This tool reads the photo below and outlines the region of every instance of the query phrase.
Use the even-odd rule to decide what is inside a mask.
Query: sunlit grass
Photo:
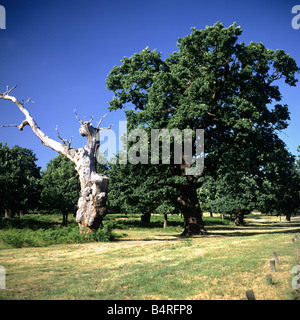
[[[248,218],[246,227],[235,227],[231,224],[207,224],[208,235],[185,238],[178,237],[182,227],[174,225],[164,229],[156,225],[152,228],[146,229],[137,226],[133,220],[131,225],[114,231],[124,236],[117,241],[106,243],[95,242],[80,244],[64,244],[35,248],[9,248],[0,250],[0,264],[6,268],[6,290],[0,290],[0,299],[131,299],[231,299],[246,299],[245,290],[253,289],[257,299],[296,299],[299,293],[291,287],[292,267],[299,263],[297,256],[299,242],[292,243],[291,239],[295,233],[300,231],[300,222],[280,222],[278,218],[262,216],[258,218]],[[269,263],[275,250],[280,260],[276,273],[272,273],[273,285],[267,284],[266,275],[271,273]],[[134,220],[139,217],[130,217]]]

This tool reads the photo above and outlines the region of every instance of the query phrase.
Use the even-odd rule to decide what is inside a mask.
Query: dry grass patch
[[[299,223],[285,223],[276,221],[272,218],[265,217],[263,221],[256,219],[247,220],[248,226],[243,229],[232,226],[216,225],[208,227],[209,235],[189,238],[181,238],[167,230],[126,230],[127,236],[115,242],[60,245],[38,248],[0,249],[0,264],[6,268],[7,274],[6,290],[0,290],[0,299],[145,299],[227,299],[246,299],[245,290],[253,289],[257,299],[295,299],[298,293],[291,286],[291,269],[297,262],[297,252],[300,244],[291,242],[292,235],[300,229]],[[267,283],[265,275],[271,273],[269,263],[275,250],[280,260],[276,273],[272,273],[273,285]]]

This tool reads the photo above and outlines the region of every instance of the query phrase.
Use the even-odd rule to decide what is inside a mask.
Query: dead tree
[[[100,125],[105,115],[99,121],[97,127],[93,127],[91,122],[93,118],[89,121],[85,121],[80,120],[74,109],[74,113],[81,125],[79,131],[80,135],[87,138],[87,142],[85,147],[76,149],[71,146],[71,138],[69,141],[61,138],[57,127],[56,130],[61,143],[52,139],[43,132],[29,113],[25,107],[25,103],[34,102],[29,99],[21,102],[9,94],[17,87],[15,86],[12,88],[7,88],[5,92],[0,94],[0,98],[14,102],[20,110],[25,116],[25,120],[19,125],[14,124],[3,127],[16,127],[21,130],[28,125],[45,146],[47,146],[70,159],[76,166],[76,171],[78,172],[81,185],[81,190],[77,207],[76,222],[79,224],[80,232],[84,231],[88,233],[98,229],[102,223],[103,218],[107,213],[107,208],[106,204],[108,187],[108,179],[106,175],[96,173],[97,153],[98,153],[100,137],[99,132],[102,129],[110,129],[111,125],[107,128],[100,128]]]

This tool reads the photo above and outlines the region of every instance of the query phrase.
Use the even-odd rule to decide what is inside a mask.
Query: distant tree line
[[[63,225],[67,224],[68,213],[72,213],[76,212],[76,204],[79,196],[80,188],[79,180],[73,164],[70,160],[60,155],[49,161],[45,170],[43,172],[36,164],[37,159],[32,150],[16,146],[9,148],[7,144],[0,143],[0,216],[4,216],[8,218],[12,218],[28,211],[53,213],[58,212],[63,214]]]
[[[266,214],[283,215],[289,222],[291,215],[299,213],[300,203],[300,160],[288,152],[282,140],[277,140],[272,152],[265,154],[266,164],[255,173],[240,171],[228,164],[222,167],[213,175],[208,175],[201,178],[202,186],[196,190],[202,212],[217,213],[233,217],[235,225],[244,225],[244,216],[253,211],[259,211]],[[177,194],[176,185],[169,182],[170,178],[168,165],[152,165],[113,164],[108,174],[111,182],[109,196],[111,209],[121,212],[134,212],[142,214],[142,220],[150,222],[151,213],[179,213],[181,208],[177,206]],[[298,151],[300,152],[300,145]]]
[[[5,214],[8,217],[12,217],[16,214],[20,214],[20,212],[36,208],[39,203],[40,199],[41,176],[40,169],[36,164],[37,159],[32,150],[16,146],[9,148],[7,144],[0,143],[0,210],[1,216]]]
[[[296,161],[295,157],[288,152],[279,141],[279,147],[276,152],[270,155],[270,161],[267,167],[262,168],[260,174],[255,175],[233,170],[229,171],[228,167],[214,176],[203,177],[203,182],[197,193],[202,212],[218,213],[233,216],[237,225],[243,225],[245,215],[255,210],[266,213],[286,216],[287,220],[299,210],[300,204],[300,158]],[[37,159],[32,150],[16,146],[9,148],[7,144],[0,143],[0,215],[9,218],[32,211],[42,213],[61,213],[63,226],[68,224],[68,214],[75,214],[80,190],[79,178],[72,162],[65,157],[59,155],[49,161],[44,172],[36,164]],[[176,188],[166,183],[168,178],[168,165],[136,165],[128,164],[98,165],[98,171],[104,173],[109,176],[111,182],[109,188],[109,212],[140,213],[143,222],[150,222],[151,213],[167,214],[180,213],[180,209],[177,205],[177,198]]]

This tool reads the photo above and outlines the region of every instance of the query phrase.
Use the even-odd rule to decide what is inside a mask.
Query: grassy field
[[[148,300],[159,299],[217,299],[234,300],[246,299],[245,290],[253,289],[256,299],[286,300],[299,299],[299,292],[291,287],[292,276],[292,267],[300,263],[299,259],[300,239],[294,244],[291,240],[294,234],[300,231],[300,221],[285,222],[276,217],[253,215],[246,217],[246,227],[234,227],[231,221],[205,217],[208,235],[185,238],[178,236],[182,230],[182,222],[179,216],[169,216],[169,227],[162,229],[163,221],[161,216],[152,217],[152,223],[145,228],[141,223],[138,215],[112,215],[107,217],[106,224],[113,227],[118,240],[107,242],[96,242],[92,240],[85,243],[81,242],[52,244],[42,240],[36,243],[25,242],[17,248],[0,240],[0,264],[6,268],[6,290],[0,290],[0,299],[99,299],[103,300],[116,299],[144,299]],[[35,229],[42,226],[45,234],[55,227],[59,229],[57,216],[23,216],[23,226],[27,231],[24,219],[32,219],[31,224],[37,220]],[[266,283],[266,275],[271,273],[269,261],[273,259],[272,252],[276,252],[280,261],[276,266],[277,271],[272,274],[273,284]],[[6,239],[9,232],[15,232],[16,226],[11,225],[8,229],[0,230],[0,235],[6,232]]]

